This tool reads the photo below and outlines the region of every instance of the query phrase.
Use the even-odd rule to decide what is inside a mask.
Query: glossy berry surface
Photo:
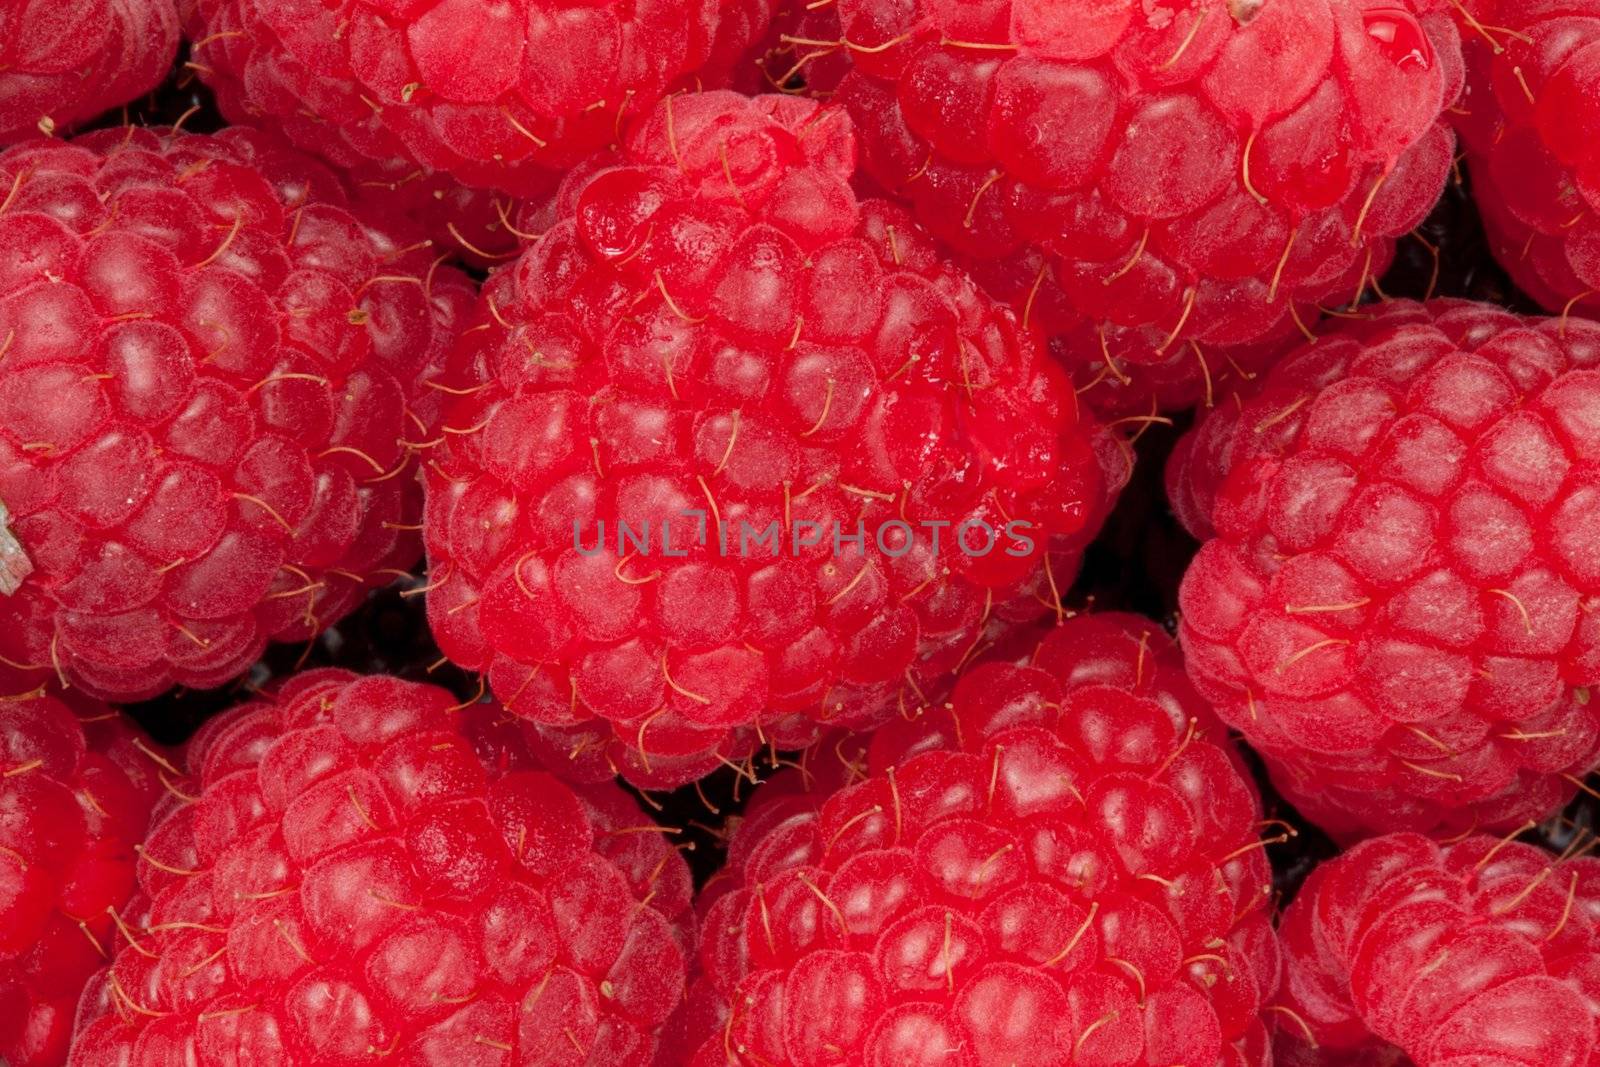
[[[989,627],[1050,612],[1125,471],[1126,455],[1106,432],[1079,420],[1073,392],[1014,318],[943,261],[903,212],[850,193],[854,143],[844,112],[789,97],[712,94],[672,98],[630,133],[625,165],[572,176],[560,194],[557,220],[514,266],[491,277],[462,345],[484,366],[488,383],[452,410],[427,467],[428,616],[443,652],[466,669],[482,671],[510,710],[557,731],[600,720],[602,757],[636,781],[680,785],[772,738],[790,749],[810,743],[821,724],[863,729],[935,696]]]
[[[0,11],[0,144],[54,133],[128,103],[154,88],[170,71],[178,50],[179,24],[176,0],[88,0],[60,3],[50,0],[18,0]]]
[[[119,928],[135,887],[135,850],[145,833],[152,808],[164,794],[162,779],[176,779],[176,770],[127,719],[109,708],[79,699],[69,704],[0,670],[0,1060],[14,1067],[58,1067],[66,1062],[75,1009],[83,986],[121,942]]]
[[[838,0],[840,39],[854,66],[837,91],[861,129],[866,169],[886,191],[913,204],[920,222],[965,254],[1006,261],[1031,248],[1043,256],[1025,291],[1058,284],[1076,313],[1060,329],[1063,356],[1094,404],[1099,390],[1117,410],[1190,406],[1204,397],[1210,379],[1227,374],[1230,349],[1287,339],[1317,320],[1320,308],[1354,303],[1391,260],[1394,239],[1420,223],[1438,196],[1453,159],[1453,136],[1438,118],[1462,87],[1460,45],[1454,23],[1431,3],[1346,0],[1051,3],[1029,0],[957,5],[936,0]]]
[[[1291,1067],[1312,1063],[1362,1065],[1413,1064],[1417,1067],[1587,1067],[1598,1054],[1596,1002],[1600,987],[1600,861],[1557,857],[1533,846],[1479,834],[1445,846],[1407,832],[1366,841],[1314,871],[1280,924],[1285,967],[1282,1007],[1270,1013]]]
[[[1464,141],[1474,194],[1488,227],[1496,255],[1522,288],[1554,313],[1573,308],[1589,314],[1600,312],[1600,104],[1600,2],[1533,3],[1477,0],[1463,16],[1462,34],[1469,66],[1469,91],[1453,121]]]
[[[5,553],[0,610],[0,660],[114,700],[150,697],[174,685],[215,687],[247,670],[269,640],[308,640],[417,556],[414,444],[426,442],[446,397],[448,344],[473,292],[463,275],[436,266],[421,239],[349,202],[331,172],[265,136],[241,130],[206,136],[129,128],[100,131],[70,143],[34,141],[0,153],[0,436],[0,493],[17,550]]]
[[[1225,720],[1266,757],[1275,783],[1305,815],[1336,836],[1395,829],[1511,828],[1557,810],[1600,751],[1600,541],[1600,326],[1585,321],[1521,318],[1487,305],[1441,301],[1375,306],[1369,318],[1290,356],[1265,377],[1252,397],[1220,405],[1178,451],[1172,470],[1175,507],[1197,536],[1210,536],[1183,579],[1181,636],[1191,677]]]
[[[1033,668],[987,662],[965,675],[945,707],[878,732],[859,761],[839,771],[823,751],[756,803],[730,842],[728,865],[703,891],[700,972],[688,1012],[701,1034],[693,1066],[881,1064],[956,1067],[1269,1063],[1259,1008],[1276,990],[1279,963],[1269,914],[1267,861],[1258,839],[1260,801],[1225,740],[1139,690],[1156,685],[1150,657],[1087,654],[1101,669],[1058,677],[1051,664],[1074,659],[1071,620],[1054,650],[1048,637]]]
[[[194,63],[229,119],[281,129],[298,145],[346,168],[365,160],[406,160],[472,185],[528,196],[549,183],[549,171],[568,168],[596,150],[615,144],[630,119],[647,112],[668,90],[702,72],[716,85],[768,27],[768,0],[603,0],[594,3],[571,0],[359,0],[338,4],[283,0],[183,0],[186,29],[194,44]]]
[[[333,1065],[370,1063],[378,1056],[400,1064],[646,1067],[654,1060],[657,1029],[681,1001],[692,919],[688,870],[654,827],[615,786],[577,793],[532,765],[494,707],[460,705],[442,688],[317,670],[293,677],[271,698],[244,705],[208,722],[187,750],[195,799],[158,820],[144,847],[137,875],[146,902],[134,943],[122,949],[100,986],[87,992],[72,1061],[80,1065],[267,1062]]]

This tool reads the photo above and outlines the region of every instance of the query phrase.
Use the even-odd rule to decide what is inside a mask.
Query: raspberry
[[[1273,1014],[1282,1046],[1317,1045],[1317,1063],[1386,1064],[1398,1061],[1422,1067],[1509,1067],[1526,1064],[1579,1066],[1592,1063],[1597,1052],[1596,1002],[1600,978],[1600,860],[1556,858],[1533,846],[1480,835],[1444,846],[1415,834],[1403,833],[1368,840],[1315,870],[1283,918],[1280,930],[1285,960],[1284,1005]]]
[[[171,765],[127,720],[104,706],[80,700],[71,705],[0,670],[0,1061],[15,1067],[55,1067],[66,1062],[73,1015],[81,989],[117,942],[120,915],[134,889],[135,846],[143,839],[152,807],[162,794],[161,769]]]
[[[1474,5],[1482,20],[1462,11],[1464,40],[1469,67],[1469,94],[1453,120],[1466,146],[1470,177],[1496,256],[1520,286],[1553,312],[1577,308],[1592,314],[1600,311],[1600,106],[1600,4],[1590,0],[1568,3],[1480,2]]]
[[[400,1064],[598,1064],[645,1067],[655,1054],[656,1031],[681,1001],[691,919],[688,868],[615,786],[579,794],[531,765],[488,706],[461,707],[444,689],[322,670],[296,676],[270,699],[244,705],[208,723],[187,751],[198,799],[156,822],[138,865],[139,884],[148,901],[145,928],[116,956],[102,989],[86,992],[73,1063],[147,1065],[251,1062],[353,1064],[392,1054]]]
[[[246,670],[269,640],[307,640],[355,606],[370,583],[414,562],[420,495],[409,477],[415,458],[403,442],[427,440],[446,398],[445,364],[456,319],[471,300],[470,282],[452,270],[431,270],[426,245],[349,202],[331,172],[259,134],[234,129],[214,137],[130,128],[97,132],[71,143],[34,141],[0,154],[0,188],[9,190],[0,230],[0,494],[11,518],[0,544],[9,596],[0,595],[0,661],[62,679],[108,700],[145,698],[173,686],[214,687]]]
[[[0,13],[0,145],[51,133],[125,104],[156,87],[172,66],[180,39],[176,0],[87,0],[63,3],[52,0],[16,0]]]
[[[937,696],[990,624],[1034,619],[1054,608],[1128,463],[1118,440],[1078,418],[1074,397],[1032,336],[946,263],[901,211],[850,194],[853,141],[844,113],[796,98],[720,93],[672,98],[630,134],[623,165],[568,180],[559,197],[559,218],[514,266],[491,277],[465,343],[490,380],[452,412],[428,465],[425,536],[432,565],[429,618],[443,651],[464,668],[482,671],[511,711],[558,730],[598,719],[611,729],[602,756],[638,782],[682,784],[768,740],[801,748],[825,725],[861,729]]]
[[[534,196],[550,183],[549,171],[564,169],[616,141],[629,116],[647,113],[668,90],[705,68],[707,78],[726,78],[741,53],[767,30],[768,0],[610,0],[515,3],[478,0],[356,0],[336,5],[287,0],[183,0],[185,23],[194,45],[194,62],[231,121],[267,123],[340,167],[403,158],[471,185]]]
[[[1600,324],[1525,318],[1482,305],[1439,300],[1427,305],[1396,303],[1290,356],[1265,377],[1252,397],[1218,407],[1196,431],[1175,462],[1177,510],[1207,540],[1182,581],[1180,634],[1192,679],[1225,720],[1265,756],[1278,787],[1311,819],[1338,836],[1374,831],[1509,828],[1556,810],[1600,755],[1600,706],[1588,688],[1600,682]]]
[[[1436,1],[1306,0],[1270,3],[1212,0],[1189,4],[1018,0],[970,5],[932,0],[840,0],[836,5],[853,66],[838,92],[861,129],[866,169],[884,188],[911,201],[922,224],[965,254],[1000,259],[1034,247],[1086,323],[1066,340],[1068,363],[1075,368],[1113,361],[1129,379],[1142,367],[1185,386],[1148,389],[1140,401],[1191,405],[1204,395],[1207,375],[1227,366],[1228,348],[1282,339],[1315,319],[1320,304],[1351,302],[1391,261],[1394,239],[1419,223],[1437,198],[1452,164],[1453,137],[1438,116],[1461,89],[1462,67],[1458,30]]]
[[[807,773],[846,781],[840,788],[807,792],[799,775],[765,786],[730,842],[728,867],[702,892],[700,970],[687,1012],[700,1043],[692,1067],[864,1064],[1067,1065],[1269,1064],[1260,1006],[1277,989],[1278,951],[1268,912],[1269,870],[1258,836],[1260,801],[1223,735],[1213,740],[1128,681],[1126,653],[1101,657],[1116,680],[1083,684],[1094,670],[1057,677],[1047,639],[1036,668],[986,662],[963,676],[947,705],[912,724],[898,720],[875,735],[860,763],[830,772],[826,756],[808,761]],[[1070,639],[1057,652],[1072,658]]]

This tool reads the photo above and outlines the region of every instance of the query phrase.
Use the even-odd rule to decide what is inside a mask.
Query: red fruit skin
[[[1401,829],[1444,833],[1513,828],[1559,809],[1600,755],[1600,599],[1600,325],[1581,320],[1531,319],[1460,300],[1378,307],[1371,318],[1291,355],[1264,377],[1251,395],[1218,407],[1180,447],[1170,471],[1175,511],[1205,543],[1183,579],[1180,636],[1195,686],[1266,759],[1275,783],[1306,816],[1339,838]]]
[[[1057,601],[1128,469],[1126,446],[1079,415],[1073,394],[1032,335],[945,262],[903,212],[850,194],[854,144],[844,112],[801,99],[713,93],[675,97],[630,133],[624,165],[573,175],[558,195],[554,222],[516,264],[492,277],[462,343],[489,383],[457,404],[428,463],[425,537],[433,570],[428,615],[442,650],[462,667],[483,672],[509,709],[559,733],[563,747],[578,748],[634,781],[681,785],[765,742],[808,745],[824,726],[858,729],[942,695],[956,669],[994,625],[1039,618]],[[648,548],[617,548],[618,523],[655,525]],[[959,551],[950,532],[977,520],[992,523],[997,547],[984,554],[980,527]],[[997,534],[1009,522],[1031,522],[1030,546]],[[832,542],[862,523],[864,542]],[[662,544],[661,521],[675,523],[675,542]],[[580,737],[595,720],[610,736]],[[728,524],[725,552],[713,520]],[[944,523],[936,550],[928,523]]]
[[[1472,4],[1474,17],[1463,16],[1462,34],[1468,65],[1468,91],[1452,120],[1463,140],[1475,200],[1482,211],[1495,255],[1521,288],[1552,312],[1600,312],[1600,111],[1593,102],[1600,97],[1600,4],[1589,0],[1561,3],[1508,1]]]
[[[0,187],[12,190],[0,227],[0,338],[7,342],[0,384],[0,494],[31,573],[12,596],[0,596],[0,659],[108,699],[139,700],[179,684],[201,689],[219,685],[247,670],[269,640],[307,641],[417,558],[420,493],[411,475],[452,390],[471,386],[447,364],[456,322],[473,300],[472,284],[459,272],[437,266],[419,235],[350,200],[327,169],[263,134],[235,128],[214,137],[120,128],[70,141],[34,141],[0,153]]]
[[[179,23],[176,0],[74,0],[69,4],[45,0],[18,0],[0,15],[0,145],[64,131],[70,126],[120,106],[155,88],[172,68],[179,41]]]
[[[81,1004],[72,1062],[76,1066],[255,1062],[340,1065],[370,1062],[380,1052],[406,1065],[598,1064],[651,1067],[659,1028],[683,998],[685,962],[694,938],[689,870],[660,833],[616,786],[576,791],[540,770],[496,706],[460,704],[445,690],[386,678],[316,670],[293,677],[275,693],[209,721],[187,752],[193,801],[164,812],[151,831],[137,872],[144,905],[138,945],[124,948]]]
[[[684,1027],[695,1040],[692,1067],[787,1067],[812,1063],[1009,1065],[1271,1064],[1259,1007],[1275,994],[1280,966],[1268,907],[1269,869],[1259,838],[1260,800],[1224,734],[1201,731],[1142,690],[1155,670],[1131,688],[1116,680],[1138,671],[1138,655],[1084,655],[1064,677],[1043,666],[1056,655],[1042,648],[1039,667],[989,661],[968,672],[944,707],[880,730],[850,763],[822,750],[760,792],[730,841],[728,863],[696,901],[704,932]],[[1069,620],[1057,636],[1091,628]],[[1106,633],[1121,625],[1110,618],[1098,621]]]
[[[163,776],[178,777],[165,757],[130,721],[104,705],[80,698],[58,698],[0,669],[0,1060],[14,1067],[59,1067],[66,1062],[75,1006],[83,985],[123,941],[117,922],[135,888],[135,854],[153,807],[163,795]]]
[[[557,5],[491,4],[473,0],[361,0],[334,6],[285,0],[181,0],[198,70],[230,120],[280,128],[294,143],[342,167],[403,159],[471,185],[521,196],[539,195],[551,175],[616,142],[630,117],[647,113],[667,92],[684,84],[723,85],[745,48],[765,33],[770,15],[768,0],[694,0],[684,3],[618,1]]]
[[[1313,871],[1279,925],[1285,966],[1281,1006],[1269,1011],[1291,1067],[1310,1062],[1361,1065],[1413,1064],[1417,1067],[1542,1065],[1580,1067],[1596,1062],[1595,990],[1600,978],[1600,861],[1558,858],[1530,845],[1479,834],[1447,845],[1404,832],[1365,841]]]
[[[865,169],[884,190],[911,203],[924,226],[965,255],[1004,260],[1033,249],[1082,318],[1063,338],[1061,352],[1082,386],[1106,390],[1105,403],[1120,412],[1191,406],[1206,397],[1208,376],[1221,377],[1235,348],[1275,344],[1312,327],[1323,308],[1355,303],[1391,260],[1394,240],[1421,221],[1439,195],[1454,157],[1453,136],[1439,116],[1462,89],[1460,37],[1443,1],[1310,0],[1262,5],[1213,0],[1177,5],[1115,0],[1090,4],[1013,0],[968,5],[935,0],[838,0],[837,11],[853,68],[837,91],[861,129]]]

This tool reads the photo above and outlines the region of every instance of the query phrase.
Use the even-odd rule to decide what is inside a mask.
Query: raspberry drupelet
[[[532,764],[504,714],[490,705],[461,706],[442,688],[321,670],[295,676],[274,694],[208,721],[187,751],[193,800],[156,821],[137,868],[144,902],[131,936],[101,981],[86,991],[71,1062],[81,1067],[262,1062],[327,1065],[370,1064],[376,1056],[411,1065],[651,1067],[659,1029],[681,1000],[693,932],[689,870],[677,853],[616,785],[575,792]]]
[[[264,135],[235,128],[213,137],[124,127],[70,141],[30,142],[0,156],[0,661],[114,700],[148,698],[172,686],[216,687],[246,670],[269,640],[309,640],[419,556],[414,449],[432,435],[450,389],[463,387],[446,366],[456,323],[474,299],[466,277],[435,265],[424,241],[348,200],[331,171]]]
[[[17,0],[0,11],[0,145],[67,130],[71,126],[118,107],[155,88],[171,69],[179,45],[179,21],[176,0]]]
[[[1155,653],[1133,640],[1079,656],[1072,639],[1096,624],[1105,637],[1119,624],[1070,621],[1041,647],[1034,666],[982,663],[963,676],[947,704],[913,722],[895,721],[864,744],[866,754],[846,767],[822,750],[760,791],[730,842],[727,867],[702,890],[702,944],[686,1013],[693,1067],[798,1067],[823,1063],[1007,1067],[1270,1064],[1260,1008],[1277,990],[1279,962],[1268,897],[1270,873],[1260,838],[1260,800],[1225,736],[1156,696]]]
[[[1495,254],[1520,287],[1552,311],[1600,312],[1600,104],[1600,3],[1593,0],[1560,3],[1495,0],[1477,0],[1461,10],[1463,41],[1468,62],[1468,93],[1452,117],[1464,143],[1475,200],[1484,216]]]
[[[1600,1061],[1596,1005],[1600,998],[1600,860],[1554,856],[1531,845],[1479,835],[1442,845],[1416,834],[1402,833],[1367,840],[1314,870],[1279,924],[1285,966],[1282,1002],[1268,1010],[1288,1064],[1430,1067],[1586,1067]]]
[[[1266,759],[1275,783],[1305,815],[1338,837],[1393,830],[1448,831],[1510,828],[1557,810],[1600,756],[1600,566],[1600,325],[1581,320],[1522,318],[1486,305],[1440,301],[1389,304],[1277,364],[1254,394],[1219,406],[1180,447],[1171,470],[1176,511],[1205,542],[1182,582],[1180,633],[1190,673],[1199,689]]]
[[[576,174],[565,183],[552,227],[514,265],[491,278],[463,345],[483,367],[488,382],[453,409],[427,462],[425,536],[431,565],[428,616],[443,652],[466,669],[483,671],[508,709],[559,732],[599,719],[603,759],[638,783],[681,784],[768,741],[803,748],[824,725],[860,729],[940,696],[954,670],[993,630],[1058,610],[1079,555],[1127,474],[1126,445],[1079,416],[1072,391],[1033,335],[940,258],[903,211],[850,193],[855,146],[846,115],[803,99],[722,93],[672,97],[630,133],[622,165]]]
[[[69,702],[0,669],[0,1060],[14,1067],[59,1067],[66,1062],[75,1009],[84,984],[122,943],[123,914],[135,889],[135,849],[145,836],[151,811],[178,774],[164,755],[127,720],[107,706],[76,698]]]
[[[770,17],[769,0],[416,0],[351,0],[339,4],[293,0],[182,0],[185,24],[194,45],[193,64],[230,120],[280,128],[294,142],[341,167],[403,159],[474,186],[530,197],[549,184],[551,175],[616,142],[630,119],[648,112],[666,92],[685,83],[724,84],[745,49],[763,36]]]
[[[1392,259],[1394,240],[1425,218],[1449,174],[1455,143],[1439,114],[1461,91],[1462,63],[1458,30],[1440,2],[1357,0],[1185,0],[1181,2],[1012,0],[973,4],[928,0],[838,0],[839,38],[854,67],[837,92],[860,127],[866,170],[885,190],[912,203],[922,224],[964,254],[1001,260],[1035,248],[1043,257],[1027,288],[1058,284],[1077,313],[1059,346],[1081,387],[1106,390],[1119,410],[1190,406],[1204,397],[1208,381],[1229,372],[1232,350],[1283,340],[1312,326],[1320,309],[1356,302]]]

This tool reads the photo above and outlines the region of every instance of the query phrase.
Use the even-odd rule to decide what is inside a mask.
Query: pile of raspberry
[[[1600,444],[1600,0],[0,0],[0,1065],[24,1067],[1600,1067]]]

